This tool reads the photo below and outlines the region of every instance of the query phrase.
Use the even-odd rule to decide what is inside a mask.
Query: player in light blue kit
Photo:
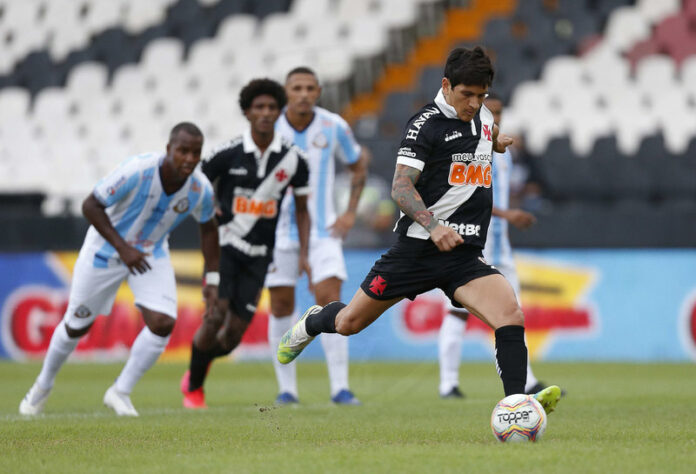
[[[276,123],[276,131],[306,152],[309,164],[311,192],[308,201],[311,223],[309,258],[311,269],[311,283],[317,304],[323,305],[340,299],[341,284],[347,277],[341,241],[354,225],[357,206],[367,176],[368,152],[357,144],[347,123],[339,116],[315,105],[321,93],[321,88],[315,73],[307,67],[298,67],[288,73],[285,85],[288,105]],[[283,334],[292,327],[297,318],[295,307],[295,288],[299,274],[298,234],[294,214],[294,202],[289,195],[284,201],[276,232],[276,245],[272,263],[266,278],[266,285],[270,290],[271,310],[268,333],[269,345],[273,348],[277,347]],[[339,334],[323,334],[321,338],[329,373],[331,400],[339,404],[359,404],[358,400],[348,388],[348,338]],[[295,364],[281,365],[274,355],[273,362],[279,387],[278,404],[297,403],[298,399]],[[337,215],[334,205],[335,160],[344,163],[351,174],[351,184],[348,208],[343,214]]]
[[[520,229],[526,229],[537,221],[533,215],[523,210],[509,208],[510,180],[513,166],[511,153],[508,148],[504,153],[493,153],[492,162],[493,204],[492,217],[483,254],[485,260],[499,270],[511,285],[518,299],[520,294],[520,285],[515,266],[508,234],[508,223]],[[438,347],[439,351],[440,375],[439,393],[442,398],[463,398],[458,386],[462,339],[468,313],[464,310],[450,307],[450,311],[443,320],[439,335]],[[525,393],[534,394],[544,389],[545,385],[537,380],[528,361]],[[495,123],[499,125],[503,106],[502,101],[494,95],[490,95],[484,102],[493,115]]]
[[[139,416],[130,399],[130,394],[137,382],[156,361],[166,347],[177,317],[177,304],[175,274],[169,257],[168,240],[170,232],[190,214],[200,223],[202,252],[205,260],[206,285],[202,291],[208,308],[216,304],[219,256],[218,232],[214,217],[213,188],[198,167],[203,141],[202,133],[195,125],[185,122],[177,125],[171,131],[165,154],[158,153],[144,154],[131,157],[98,183],[83,203],[82,212],[91,224],[75,265],[68,306],[65,315],[54,331],[39,377],[19,405],[19,412],[24,415],[37,415],[42,411],[58,372],[79,341],[89,330],[97,316],[110,314],[119,285],[126,280],[135,297],[135,303],[142,313],[145,326],[134,341],[128,361],[113,385],[105,393],[103,402],[120,416]]]

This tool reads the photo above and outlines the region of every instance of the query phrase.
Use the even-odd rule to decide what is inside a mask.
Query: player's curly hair
[[[459,84],[472,85],[485,87],[489,87],[492,83],[494,75],[494,69],[490,59],[484,50],[479,45],[472,49],[462,48],[457,48],[451,51],[448,57],[444,70],[444,77],[449,80],[452,88]]]
[[[255,98],[261,95],[269,95],[275,99],[280,109],[284,107],[287,102],[287,99],[284,88],[276,81],[266,78],[260,79],[253,79],[246,85],[242,89],[239,96],[239,104],[243,112],[245,112],[250,108],[252,103]]]

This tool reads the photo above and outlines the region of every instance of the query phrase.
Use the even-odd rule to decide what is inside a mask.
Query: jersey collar
[[[243,148],[245,153],[253,153],[258,160],[262,157],[262,153],[254,141],[251,134],[251,129],[250,127],[245,130],[243,134]],[[276,132],[274,135],[273,139],[266,151],[266,154],[273,152],[278,153],[281,151],[281,147],[282,143],[280,134]]]
[[[436,105],[443,113],[447,118],[455,119],[458,118],[455,108],[448,104],[445,99],[443,92],[441,87],[434,100]]]

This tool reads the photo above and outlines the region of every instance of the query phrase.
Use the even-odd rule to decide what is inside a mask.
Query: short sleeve
[[[229,148],[222,147],[215,150],[213,150],[208,156],[204,158],[201,168],[208,180],[212,183],[220,176],[228,172],[229,164],[227,157],[227,152]]]
[[[100,180],[94,187],[93,194],[98,201],[107,208],[126,198],[132,190],[136,188],[141,178],[141,170],[138,165],[139,161],[137,157],[133,157],[123,163],[108,175]]]
[[[205,177],[200,184],[202,188],[202,196],[197,206],[192,210],[191,214],[197,222],[204,223],[209,221],[215,216],[215,206],[213,188],[209,181]]]
[[[355,139],[351,129],[347,122],[339,116],[336,116],[337,153],[338,157],[346,164],[353,164],[358,161],[360,154],[361,148]]]
[[[298,162],[296,171],[289,184],[293,187],[293,191],[294,195],[299,196],[307,195],[310,193],[309,180],[309,168],[307,160],[303,152],[296,147],[293,147],[298,157]]]
[[[422,122],[419,124],[421,117],[417,117],[409,123],[406,128],[397,153],[397,163],[415,168],[422,171],[431,154],[432,150],[431,142],[428,136],[427,122]]]

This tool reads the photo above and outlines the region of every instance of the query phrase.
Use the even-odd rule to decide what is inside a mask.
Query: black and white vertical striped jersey
[[[205,160],[202,167],[204,173],[216,188],[216,196],[223,215],[218,217],[220,244],[230,246],[240,253],[248,257],[265,257],[270,259],[275,242],[275,233],[280,208],[288,186],[292,186],[295,196],[307,195],[309,191],[309,170],[307,162],[302,151],[277,133],[268,148],[262,154],[252,138],[251,130],[247,129],[240,137],[234,139],[212,152]]]
[[[421,170],[421,174],[415,186],[428,210],[444,225],[451,227],[461,235],[466,245],[484,248],[492,210],[492,174],[491,167],[494,123],[492,113],[483,105],[470,122],[465,122],[458,118],[455,109],[446,102],[441,89],[433,102],[425,106],[408,121],[397,155],[397,164],[407,165]],[[402,213],[394,230],[403,236],[424,240],[430,239],[429,233],[420,225]]]

